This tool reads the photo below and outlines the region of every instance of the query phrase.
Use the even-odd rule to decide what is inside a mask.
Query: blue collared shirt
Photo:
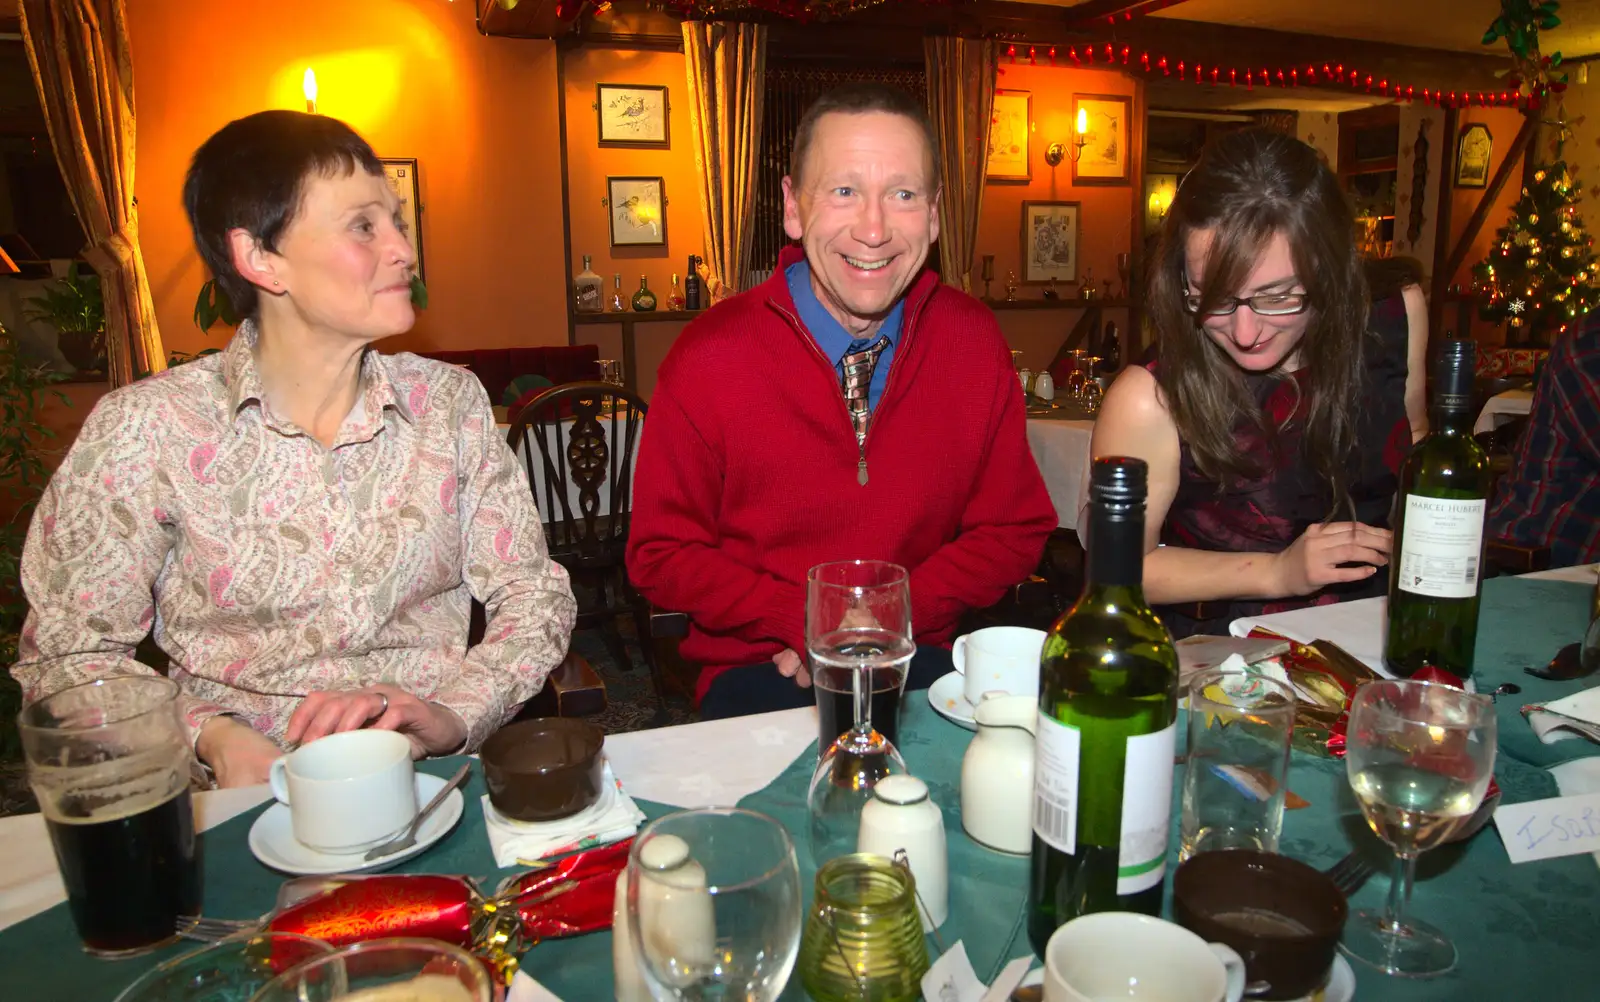
[[[861,350],[875,343],[882,336],[889,340],[876,364],[868,390],[868,411],[875,409],[885,388],[902,321],[904,300],[898,301],[885,318],[877,333],[865,338],[855,338],[831,315],[821,303],[812,287],[808,262],[803,260],[787,267],[785,277],[802,323],[826,357],[831,360],[842,378],[842,360],[846,354]]]

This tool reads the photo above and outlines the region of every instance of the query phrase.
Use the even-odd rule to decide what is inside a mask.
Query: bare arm
[[[1144,368],[1130,367],[1120,375],[1107,394],[1098,416],[1091,446],[1091,456],[1126,455],[1143,459],[1150,465],[1146,508],[1144,582],[1147,599],[1156,604],[1233,599],[1269,599],[1308,594],[1328,583],[1363,579],[1375,572],[1375,564],[1387,563],[1388,532],[1351,522],[1314,527],[1282,553],[1212,551],[1159,545],[1160,533],[1176,493],[1179,477],[1180,445],[1178,431],[1161,397],[1154,377]],[[1340,568],[1338,563],[1365,561],[1367,566]]]
[[[1428,309],[1421,286],[1408,284],[1402,292],[1407,321],[1407,373],[1405,385],[1405,407],[1414,442],[1419,441],[1430,431],[1426,394],[1427,359],[1429,336]]]

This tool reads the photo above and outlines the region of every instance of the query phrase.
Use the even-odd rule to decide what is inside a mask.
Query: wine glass
[[[1483,799],[1492,776],[1496,747],[1496,716],[1491,699],[1439,683],[1385,680],[1366,683],[1353,698],[1348,720],[1346,757],[1349,780],[1370,828],[1396,851],[1398,861],[1385,910],[1363,910],[1350,916],[1340,945],[1348,954],[1389,974],[1418,977],[1445,973],[1455,965],[1456,949],[1438,929],[1406,916],[1418,855],[1448,840],[1469,822]]]
[[[496,990],[485,963],[459,947],[438,940],[418,938],[383,938],[350,944],[333,953],[302,962],[283,973],[252,998],[252,1002],[330,1002],[347,996],[450,1000],[454,1002],[491,1002]]]
[[[871,800],[873,786],[889,775],[908,771],[890,739],[873,724],[876,713],[887,729],[893,729],[909,665],[916,648],[912,637],[909,577],[904,567],[887,562],[862,560],[820,564],[809,571],[806,610],[806,644],[822,721],[853,719],[851,729],[839,733],[818,763],[808,794],[812,856],[817,864],[855,851],[862,807]],[[849,718],[841,712],[847,705]]]
[[[115,1002],[248,1002],[280,973],[311,958],[334,953],[334,948],[323,941],[292,933],[252,930],[231,936],[166,961],[148,971],[119,994]]]
[[[632,955],[648,990],[656,1001],[738,999],[747,1002],[773,1002],[784,992],[798,954],[802,920],[801,886],[794,846],[784,827],[770,816],[739,808],[704,808],[666,815],[647,825],[635,839],[627,866],[627,920]]]

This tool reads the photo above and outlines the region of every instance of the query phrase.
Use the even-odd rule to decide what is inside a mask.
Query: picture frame
[[[1455,173],[1455,187],[1485,189],[1489,178],[1493,147],[1492,135],[1487,125],[1482,123],[1469,123],[1462,128],[1458,143]]]
[[[1080,203],[1063,201],[1022,201],[1021,237],[1022,284],[1038,285],[1051,283],[1070,284],[1078,281],[1078,256]]]
[[[666,246],[666,225],[664,185],[662,176],[607,176],[607,203],[611,247]]]
[[[1131,184],[1131,98],[1127,96],[1088,94],[1074,94],[1072,100],[1073,143],[1084,141],[1080,154],[1072,160],[1072,184],[1077,185],[1097,185],[1114,186]],[[1081,135],[1075,130],[1082,110],[1088,128]]]
[[[390,187],[400,199],[400,213],[416,256],[415,275],[425,282],[422,234],[420,220],[422,209],[420,201],[420,183],[417,158],[380,158],[386,179]]]
[[[596,103],[598,146],[614,148],[645,148],[670,149],[668,88],[662,85],[598,83]]]
[[[1031,181],[1030,141],[1031,135],[1031,91],[996,90],[990,126],[985,175],[986,182],[1013,182],[1026,183]]]

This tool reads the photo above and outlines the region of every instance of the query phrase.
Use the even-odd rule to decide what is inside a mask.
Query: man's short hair
[[[923,136],[928,153],[930,173],[930,192],[939,190],[940,180],[938,148],[933,129],[922,104],[904,90],[887,84],[872,82],[854,82],[842,85],[823,94],[807,108],[797,127],[791,154],[790,176],[795,186],[799,185],[816,124],[825,115],[830,113],[859,114],[879,112],[902,116],[915,124]]]

